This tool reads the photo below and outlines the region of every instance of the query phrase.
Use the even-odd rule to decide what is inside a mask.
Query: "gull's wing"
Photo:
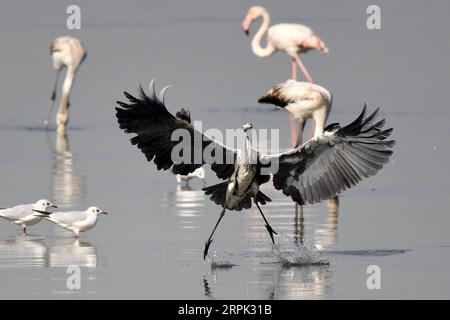
[[[164,103],[164,99],[160,100],[156,96],[152,80],[150,87],[150,96],[146,95],[140,86],[140,96],[136,98],[126,92],[123,92],[129,101],[127,103],[118,101],[120,107],[116,107],[116,115],[121,129],[128,133],[137,134],[131,140],[132,144],[137,146],[145,155],[148,161],[154,161],[158,170],[166,170],[172,167],[172,173],[186,175],[205,164],[209,164],[219,178],[226,179],[230,177],[234,171],[236,156],[237,152],[204,135],[195,129],[191,123],[190,113],[182,108],[175,116],[168,111]],[[188,161],[182,161],[175,163],[171,156],[174,149],[182,139],[172,141],[171,136],[178,128],[189,137],[188,145],[183,142],[183,146],[187,146],[182,152],[190,150],[190,156]],[[213,157],[204,156],[204,149],[207,148],[207,155],[213,155]]]
[[[394,140],[386,141],[393,129],[382,129],[385,123],[384,119],[375,123],[372,121],[376,116],[378,109],[365,119],[366,107],[365,105],[362,113],[354,122],[342,128],[337,124],[332,124],[326,127],[323,136],[309,141],[300,147],[277,155],[267,155],[261,156],[263,163],[271,163],[271,161],[278,161],[278,170],[274,173],[273,182],[276,189],[281,190],[299,204],[314,203],[334,196],[347,188],[351,188],[364,178],[375,175],[388,160],[393,151],[391,149],[395,142]]]
[[[77,222],[84,221],[87,217],[87,213],[84,211],[68,211],[66,212],[56,212],[49,215],[50,220],[64,225],[70,226]]]
[[[33,204],[23,204],[25,205],[20,205],[10,208],[5,209],[0,211],[1,216],[7,219],[12,221],[21,219],[29,215],[33,214]]]

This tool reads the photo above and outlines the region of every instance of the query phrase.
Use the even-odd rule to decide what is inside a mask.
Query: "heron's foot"
[[[274,238],[273,234],[276,234],[277,236],[278,233],[274,231],[270,225],[266,224],[265,226],[271,238],[273,244],[275,244]]]
[[[205,242],[204,253],[204,260],[205,260],[208,253],[209,248],[211,243],[212,243],[213,239],[211,239],[213,238],[209,239]]]

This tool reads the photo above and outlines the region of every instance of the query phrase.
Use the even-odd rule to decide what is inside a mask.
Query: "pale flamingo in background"
[[[63,85],[61,103],[56,117],[57,129],[58,131],[63,133],[69,120],[68,110],[69,106],[69,99],[77,71],[80,65],[84,60],[87,54],[84,44],[75,38],[66,36],[67,37],[59,37],[53,40],[50,47],[50,51],[53,61],[53,66],[56,70],[56,78],[49,109],[48,115],[43,125],[48,128],[49,119],[51,115],[56,97],[56,91],[60,72],[64,67],[67,68],[66,76]]]
[[[262,97],[257,101],[260,103],[268,103],[273,104],[279,108],[284,108],[291,114],[294,119],[294,127],[291,129],[295,130],[295,119],[299,124],[299,133],[297,138],[294,142],[295,148],[303,144],[302,133],[307,119],[312,118],[315,122],[313,139],[323,135],[324,128],[330,111],[332,106],[332,94],[325,88],[316,84],[305,82],[301,82],[293,80],[288,81],[275,85]],[[295,131],[292,132],[295,136]]]
[[[263,21],[261,26],[255,35],[251,44],[253,53],[259,57],[266,57],[270,56],[279,50],[284,51],[292,58],[292,79],[297,81],[297,66],[302,70],[308,82],[313,83],[313,79],[301,60],[298,54],[314,49],[324,53],[330,52],[325,44],[309,27],[299,24],[293,24],[287,23],[277,24],[270,27],[270,16],[266,9],[260,6],[252,6],[249,10],[242,24],[244,30],[247,35],[249,34],[249,29],[252,23],[262,16]],[[292,141],[296,140],[295,118],[290,117],[292,136]],[[261,45],[261,40],[267,33],[267,44],[264,49]]]
[[[254,37],[251,44],[253,53],[259,57],[266,57],[270,56],[279,50],[285,51],[292,59],[292,79],[297,80],[296,69],[297,65],[302,70],[308,82],[314,82],[311,76],[299,57],[298,54],[314,49],[327,54],[329,51],[324,42],[318,37],[314,33],[309,27],[299,24],[291,24],[287,23],[277,24],[270,27],[270,16],[266,9],[260,6],[252,6],[249,10],[242,24],[245,32],[248,36],[250,25],[261,16],[263,19],[263,23]],[[267,44],[264,49],[261,45],[261,40],[267,32]]]

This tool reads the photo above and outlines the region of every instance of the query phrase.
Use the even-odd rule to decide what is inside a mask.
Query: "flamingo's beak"
[[[250,14],[247,14],[247,15],[244,20],[243,19],[242,26],[244,31],[247,36],[249,35],[249,29],[252,22],[252,18]]]

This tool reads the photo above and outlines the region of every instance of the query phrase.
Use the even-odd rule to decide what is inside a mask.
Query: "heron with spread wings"
[[[150,95],[145,94],[141,86],[138,98],[124,92],[128,102],[117,101],[116,114],[120,128],[126,132],[136,134],[131,140],[145,155],[148,161],[153,161],[159,170],[167,170],[171,168],[174,174],[186,175],[207,163],[219,178],[226,181],[203,189],[210,199],[222,207],[218,220],[204,245],[204,259],[205,259],[214,234],[227,209],[237,211],[251,208],[253,202],[259,210],[273,244],[275,232],[262,212],[260,205],[264,205],[272,200],[260,191],[260,186],[269,181],[272,174],[274,187],[300,205],[316,203],[332,197],[346,189],[355,185],[364,178],[375,175],[390,158],[395,141],[387,140],[393,129],[383,129],[386,120],[374,121],[379,109],[366,116],[366,105],[359,116],[350,124],[342,127],[336,123],[328,125],[324,130],[323,134],[310,140],[298,147],[279,154],[265,155],[252,148],[252,126],[249,122],[242,126],[246,146],[241,150],[234,150],[203,134],[193,127],[189,111],[182,109],[174,115],[169,112],[164,101],[165,87],[157,98],[153,80],[150,84]],[[194,150],[193,154],[183,160],[173,159],[173,152],[181,140],[173,139],[174,130],[184,130],[190,137],[188,149]],[[195,155],[196,139],[201,140],[199,156]],[[205,150],[209,150],[214,157],[206,156]]]

